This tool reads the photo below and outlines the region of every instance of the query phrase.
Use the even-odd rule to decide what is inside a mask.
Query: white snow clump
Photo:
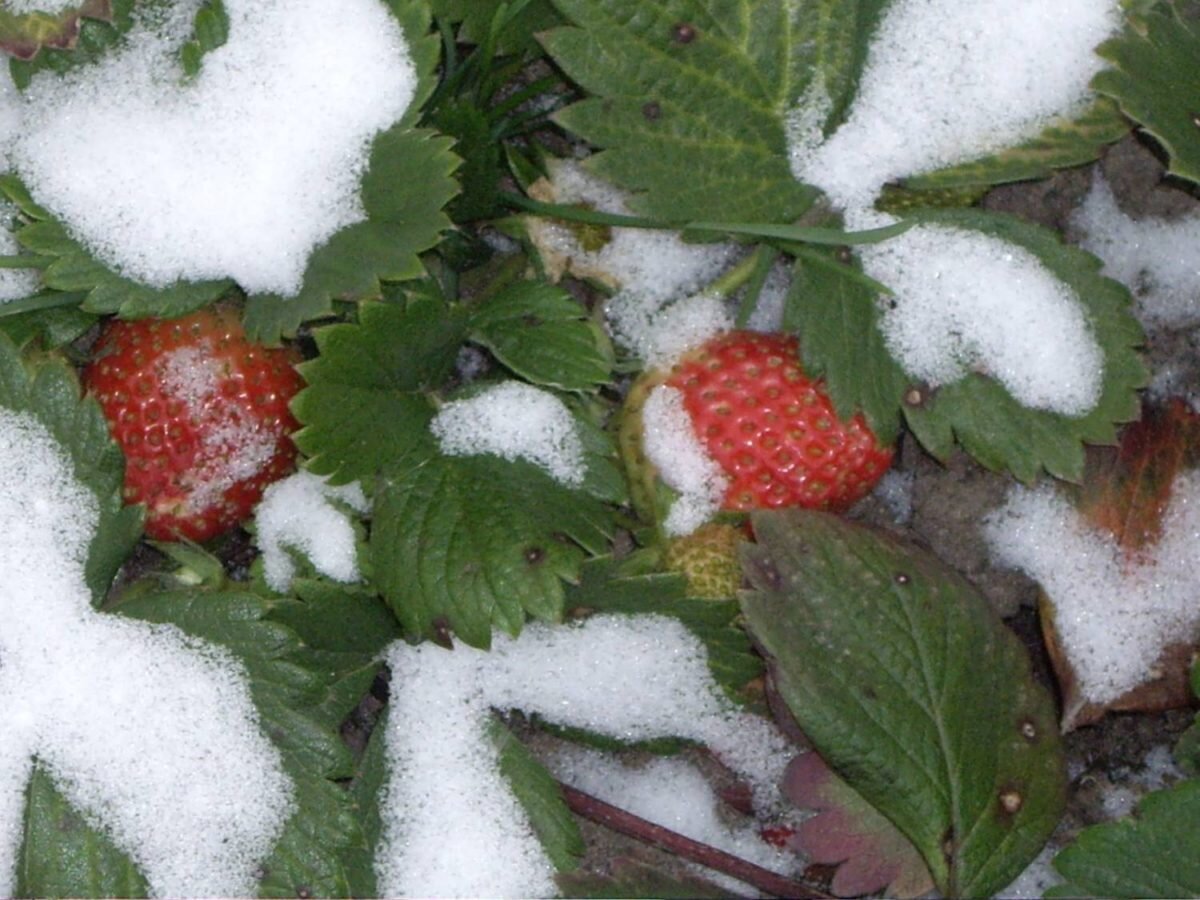
[[[265,581],[275,592],[286,592],[295,574],[295,564],[287,548],[299,550],[310,560],[318,572],[338,582],[348,583],[360,580],[354,530],[346,515],[332,501],[338,501],[361,515],[367,513],[371,507],[358,482],[339,486],[330,485],[325,478],[306,471],[299,471],[268,486],[256,510],[257,542],[262,554]]]
[[[760,808],[780,805],[778,785],[791,754],[787,741],[769,721],[735,709],[713,681],[703,645],[677,620],[660,616],[601,616],[573,626],[530,625],[517,639],[497,636],[490,653],[460,646],[451,652],[432,644],[394,643],[385,656],[393,674],[393,704],[386,727],[388,778],[381,803],[383,830],[375,861],[379,889],[384,896],[548,896],[555,894],[554,869],[498,768],[497,750],[488,733],[493,710],[519,709],[553,722],[633,742],[671,736],[700,741],[751,783]]]
[[[728,486],[728,480],[717,462],[713,460],[696,434],[680,391],[667,385],[658,385],[647,396],[642,410],[643,430],[643,447],[647,460],[657,468],[664,482],[679,494],[663,523],[664,530],[668,535],[679,536],[689,534],[706,522],[718,511]]]
[[[0,575],[0,706],[6,727],[0,744],[0,896],[11,896],[16,887],[17,856],[22,841],[25,789],[35,757],[67,799],[138,865],[155,896],[247,896],[256,893],[258,868],[273,846],[292,808],[292,788],[276,748],[263,736],[242,666],[227,650],[187,636],[173,626],[156,625],[94,610],[83,570],[100,513],[95,497],[75,479],[72,464],[44,426],[27,413],[0,413]]]
[[[298,293],[311,252],[342,228],[365,218],[359,191],[373,137],[401,118],[415,94],[416,72],[399,24],[380,0],[224,0],[231,27],[228,43],[206,54],[199,74],[185,78],[177,52],[190,33],[196,2],[181,3],[157,17],[145,13],[120,50],[68,74],[40,73],[24,93],[20,126],[11,137],[10,160],[38,202],[50,209],[91,252],[127,277],[161,288],[179,281],[234,277],[248,292]]]
[[[521,382],[507,381],[466,399],[448,403],[440,409],[430,426],[443,454],[452,456],[493,455],[512,461],[523,459],[541,468],[557,481],[569,487],[582,486],[586,472],[583,444],[570,411],[562,401],[549,392]]]

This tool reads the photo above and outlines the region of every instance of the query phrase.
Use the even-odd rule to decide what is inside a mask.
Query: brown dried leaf
[[[43,47],[58,49],[72,49],[77,41],[82,17],[112,22],[113,17],[112,0],[84,0],[80,4],[54,13],[35,12],[23,14],[16,14],[0,9],[0,50],[18,59],[27,61],[36,56]]]

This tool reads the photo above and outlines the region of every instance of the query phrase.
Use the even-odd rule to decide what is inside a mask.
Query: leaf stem
[[[565,802],[575,814],[615,831],[662,849],[672,854],[735,878],[764,892],[775,896],[808,900],[812,898],[830,898],[827,894],[817,891],[798,881],[788,878],[721,850],[694,840],[637,816],[560,782],[560,786]]]

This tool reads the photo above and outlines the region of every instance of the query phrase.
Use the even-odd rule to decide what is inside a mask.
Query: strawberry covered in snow
[[[83,374],[84,385],[100,404],[126,459],[125,500],[147,505],[146,535],[157,540],[185,538],[201,542],[229,530],[249,515],[266,487],[292,469],[297,452],[289,436],[298,426],[287,406],[303,384],[293,365],[298,359],[291,350],[266,348],[248,341],[235,310],[213,307],[176,320],[109,321]]]
[[[621,433],[622,452],[630,472],[635,501],[644,511],[659,509],[659,478],[677,494],[663,525],[668,535],[688,534],[719,510],[736,511],[791,506],[842,511],[866,495],[888,469],[894,451],[880,443],[860,414],[846,422],[838,416],[820,382],[809,377],[801,367],[795,337],[734,330],[711,339],[677,359],[669,370],[647,373],[630,392]]]

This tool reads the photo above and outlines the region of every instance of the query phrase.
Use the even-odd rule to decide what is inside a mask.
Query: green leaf
[[[196,13],[193,31],[194,35],[193,39],[185,44],[181,51],[182,66],[186,75],[193,76],[199,73],[204,55],[209,52],[225,44],[229,35],[229,19],[222,0],[208,0]]]
[[[85,819],[56,788],[51,778],[41,767],[35,765],[27,788],[23,840],[18,853],[16,895],[23,897],[146,897],[149,888],[136,867],[128,857],[115,847],[107,835],[89,826]]]
[[[1026,483],[1034,480],[1043,469],[1056,477],[1076,481],[1082,476],[1084,459],[1083,444],[1114,444],[1117,425],[1136,418],[1140,409],[1137,392],[1149,378],[1137,350],[1145,338],[1131,311],[1128,291],[1117,282],[1101,277],[1099,260],[1064,243],[1056,233],[1009,217],[972,210],[939,210],[914,215],[917,221],[975,230],[1013,243],[1033,253],[1050,273],[1066,284],[1077,296],[1105,359],[1100,399],[1085,416],[1075,417],[1024,407],[997,382],[981,374],[970,374],[955,383],[939,387],[916,403],[903,403],[904,419],[926,449],[943,460],[950,454],[955,440],[982,465],[995,470],[1007,470]]]
[[[806,372],[815,377],[825,377],[828,393],[840,417],[849,418],[860,409],[881,443],[891,444],[899,434],[900,420],[899,403],[910,380],[888,352],[880,332],[876,290],[856,276],[860,270],[839,262],[837,253],[813,248],[797,258],[793,271],[793,281],[786,301],[783,328],[799,334],[801,359]]]
[[[971,585],[935,558],[886,536],[823,513],[797,510],[754,515],[756,543],[745,547],[743,559],[753,589],[742,598],[750,630],[771,659],[780,693],[807,736],[833,769],[908,836],[924,858],[940,891],[947,896],[987,896],[1012,881],[1039,851],[1059,821],[1065,802],[1066,778],[1052,700],[1034,680],[1024,648]]]
[[[558,483],[538,467],[523,461],[510,462],[493,456],[448,457],[435,454],[393,466],[380,477],[374,503],[374,525],[370,542],[371,560],[378,586],[411,637],[430,637],[446,626],[471,646],[488,647],[493,625],[515,635],[521,630],[527,614],[546,621],[558,621],[562,616],[564,600],[563,580],[575,580],[585,552],[596,555],[604,551],[615,526],[613,511],[603,502]]]
[[[553,30],[542,36],[544,46],[566,73],[593,96],[556,114],[557,122],[605,151],[589,160],[595,174],[637,194],[631,202],[637,212],[675,221],[701,220],[791,222],[809,208],[817,193],[794,179],[788,165],[787,117],[819,72],[832,96],[840,93],[855,76],[861,53],[862,33],[880,4],[810,0],[798,3],[762,0],[752,7],[735,0],[672,0],[651,4],[633,0],[555,0],[560,10],[577,26]]]
[[[1169,153],[1168,173],[1200,183],[1200,127],[1197,123],[1196,97],[1200,94],[1200,69],[1196,66],[1200,53],[1200,34],[1195,23],[1184,20],[1174,7],[1146,15],[1138,26],[1101,45],[1098,52],[1113,64],[1113,68],[1102,71],[1093,80],[1094,89],[1115,99],[1125,113],[1156,139]]]
[[[431,115],[431,122],[439,131],[456,139],[453,150],[464,162],[456,173],[462,190],[447,209],[455,222],[469,222],[474,220],[494,217],[502,211],[499,202],[499,183],[504,173],[500,144],[493,138],[491,121],[486,111],[469,98],[443,104]]]
[[[1132,816],[1083,829],[1074,843],[1055,856],[1054,867],[1067,879],[1067,883],[1051,889],[1046,896],[1059,897],[1188,897],[1200,895],[1200,843],[1197,839],[1196,823],[1200,817],[1200,780],[1191,779],[1166,790],[1154,792],[1143,798]]]
[[[502,364],[521,377],[535,384],[573,391],[594,391],[611,380],[613,362],[611,350],[602,330],[588,318],[585,310],[565,290],[540,282],[522,282],[510,286],[490,297],[470,313],[470,337],[489,349]]]
[[[279,746],[285,770],[294,783],[296,808],[265,867],[260,893],[264,896],[295,896],[302,892],[317,896],[345,896],[352,878],[358,877],[349,871],[365,841],[345,791],[332,780],[347,777],[354,771],[352,761],[334,726],[322,721],[321,705],[338,676],[314,661],[294,630],[272,619],[270,601],[249,593],[192,590],[155,593],[135,593],[117,607],[118,613],[145,621],[175,625],[191,635],[224,646],[239,658],[249,674],[251,694],[262,719],[263,730]],[[337,646],[337,639],[329,634],[327,646]]]
[[[535,35],[564,23],[549,0],[528,0],[498,36],[496,51],[504,55],[540,51]],[[457,37],[461,43],[480,44],[489,33],[498,10],[504,5],[510,9],[519,4],[511,0],[431,0],[434,18],[460,23]]]
[[[0,50],[18,60],[27,61],[36,57],[43,48],[52,48],[60,51],[73,49],[78,42],[84,19],[111,21],[113,12],[111,0],[83,0],[54,12],[13,13],[0,8]],[[47,3],[48,8],[59,4]]]
[[[905,187],[918,191],[994,185],[1046,177],[1055,169],[1079,165],[1095,160],[1103,147],[1115,142],[1128,133],[1130,127],[1114,103],[1106,98],[1099,98],[1083,112],[1070,120],[1065,119],[1051,124],[1039,135],[1015,147],[969,162],[904,180]]]
[[[39,358],[27,365],[8,337],[0,337],[0,408],[31,414],[47,428],[71,461],[76,479],[96,497],[99,513],[97,528],[88,553],[85,576],[95,604],[102,601],[116,573],[140,536],[142,521],[141,508],[123,506],[124,461],[119,449],[109,435],[107,424],[97,404],[89,398],[81,399],[81,389],[75,372],[63,361],[54,357]]]
[[[428,427],[435,410],[420,391],[440,385],[452,372],[458,349],[466,335],[465,315],[437,300],[419,296],[406,303],[369,303],[362,305],[358,324],[336,324],[314,332],[320,356],[299,368],[308,385],[293,402],[293,411],[304,427],[295,437],[296,445],[310,458],[309,467],[315,473],[331,476],[336,484],[369,477],[413,448],[431,449]]]
[[[489,736],[498,752],[499,769],[527,816],[531,827],[553,865],[560,871],[569,871],[577,867],[586,848],[578,826],[561,794],[557,781],[541,763],[511,732],[500,720],[493,718],[489,724]]]
[[[350,871],[351,897],[375,897],[379,895],[374,872],[374,849],[378,845],[382,831],[380,802],[387,780],[386,740],[388,713],[386,707],[375,723],[362,756],[357,765],[349,790],[349,796],[356,820],[360,823],[364,837],[363,845],[351,850],[348,858],[353,861]]]

